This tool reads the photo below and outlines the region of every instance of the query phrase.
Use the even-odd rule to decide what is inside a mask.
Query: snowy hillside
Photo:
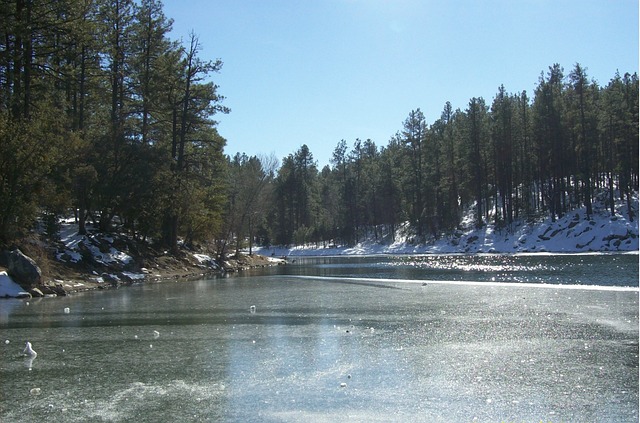
[[[473,228],[471,216],[463,221],[464,229],[451,236],[423,244],[416,245],[408,242],[406,236],[402,236],[400,230],[396,235],[396,242],[389,245],[373,242],[364,242],[352,247],[316,248],[312,246],[288,248],[263,248],[259,254],[282,256],[321,255],[411,254],[435,253],[564,253],[605,252],[638,252],[638,220],[629,221],[627,206],[622,202],[616,205],[616,216],[611,216],[609,210],[600,203],[594,204],[594,213],[588,221],[584,209],[574,210],[554,222],[547,218],[531,223],[521,221],[513,224],[511,228],[497,230],[491,223],[480,229]],[[638,198],[635,194],[632,205],[634,213],[638,215]]]

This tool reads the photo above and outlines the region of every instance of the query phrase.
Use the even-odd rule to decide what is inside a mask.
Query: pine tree
[[[509,225],[513,222],[514,212],[514,200],[513,196],[514,180],[513,176],[514,156],[513,151],[514,139],[513,134],[514,130],[513,125],[513,109],[511,96],[506,93],[504,86],[500,86],[497,96],[494,99],[491,110],[492,120],[491,130],[493,145],[493,164],[495,177],[496,197],[495,201],[496,213],[496,221],[501,217],[502,221]]]
[[[533,180],[533,164],[537,161],[535,154],[531,147],[531,127],[530,118],[531,120],[530,103],[526,91],[522,91],[519,95],[514,96],[515,111],[514,115],[517,123],[516,125],[518,141],[515,143],[518,147],[517,153],[518,169],[517,186],[521,187],[521,203],[516,210],[516,216],[521,209],[527,218],[531,217],[536,207],[535,202],[537,196],[535,192],[536,185]]]
[[[563,69],[556,63],[549,70],[547,78],[541,75],[538,87],[536,89],[533,107],[534,116],[533,129],[536,155],[538,159],[538,182],[541,188],[541,205],[547,207],[553,221],[564,214],[567,210],[567,179],[570,175],[569,166],[570,165],[566,129],[563,123],[564,115],[563,96],[564,92],[563,75]]]
[[[594,107],[596,101],[586,75],[586,70],[577,63],[569,76],[570,83],[567,94],[571,113],[575,116],[573,127],[568,129],[573,132],[574,139],[576,139],[575,154],[577,158],[577,164],[576,169],[582,184],[582,200],[586,208],[587,220],[593,215],[592,202],[592,168],[595,161],[595,151],[597,144],[596,120]]]
[[[212,166],[223,160],[222,151],[226,142],[215,130],[215,122],[210,118],[216,113],[229,113],[228,109],[220,104],[224,98],[217,93],[218,86],[210,82],[202,83],[209,74],[220,71],[222,64],[221,60],[204,61],[199,58],[198,53],[200,46],[198,38],[192,33],[188,47],[183,54],[175,81],[178,88],[175,92],[177,98],[172,103],[171,156],[173,160],[171,164],[173,193],[172,200],[167,205],[165,222],[163,226],[164,241],[169,248],[176,252],[181,218],[190,219],[189,215],[193,212],[189,197],[184,195],[190,192],[188,187],[195,182],[191,178],[194,171],[198,171],[202,165],[198,160],[203,152],[209,150],[209,154],[215,161],[205,165]],[[215,172],[211,177],[217,179],[221,177],[221,172]],[[206,201],[205,197],[199,201]]]
[[[474,198],[476,210],[476,228],[484,226],[483,213],[488,211],[487,203],[485,194],[486,190],[487,167],[486,158],[486,150],[487,138],[486,129],[487,109],[483,99],[474,97],[470,101],[466,113],[466,145],[467,163],[469,168],[467,186]]]
[[[391,139],[386,148],[381,148],[379,163],[380,161],[379,183],[380,219],[381,223],[387,226],[388,230],[392,237],[391,241],[395,240],[395,233],[398,223],[402,222],[405,218],[402,212],[402,179],[404,171],[402,168],[403,160],[403,147],[397,139]]]
[[[274,194],[275,203],[273,221],[273,238],[278,244],[285,245],[293,243],[301,244],[311,240],[320,214],[318,206],[317,177],[318,171],[312,154],[307,145],[303,144],[296,152],[285,157],[275,179]]]
[[[405,146],[407,160],[409,164],[409,173],[407,176],[406,192],[410,202],[410,214],[412,223],[415,225],[418,237],[422,238],[424,234],[426,217],[425,200],[425,174],[424,145],[426,137],[426,124],[424,116],[420,109],[416,109],[411,111],[409,115],[403,124],[403,130],[401,134],[401,138],[402,142]]]

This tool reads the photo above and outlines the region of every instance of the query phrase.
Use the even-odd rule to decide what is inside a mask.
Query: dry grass
[[[47,275],[49,275],[52,269],[51,263],[55,260],[54,254],[54,250],[49,247],[36,235],[25,239],[23,239],[18,245],[20,250],[27,256],[34,260],[42,272],[43,278]]]

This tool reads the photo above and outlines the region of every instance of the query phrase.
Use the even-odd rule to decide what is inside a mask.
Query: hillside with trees
[[[508,230],[514,221],[549,216],[554,220],[578,208],[585,208],[588,219],[596,193],[605,193],[612,216],[618,198],[627,202],[628,220],[636,219],[631,197],[638,189],[638,74],[616,74],[603,87],[589,78],[586,67],[576,64],[567,72],[557,63],[541,73],[534,92],[509,92],[501,85],[491,102],[475,96],[461,109],[445,102],[440,118],[430,124],[420,109],[412,110],[384,146],[369,139],[337,142],[330,164],[320,169],[306,144],[278,162],[277,158],[225,153],[226,140],[217,132],[217,116],[229,112],[214,81],[223,61],[201,58],[198,37],[193,33],[185,43],[170,40],[171,23],[158,0],[41,1],[13,0],[1,5],[0,82],[0,246],[9,247],[27,236],[39,221],[52,238],[56,237],[60,217],[75,215],[80,234],[86,234],[88,225],[101,232],[120,231],[137,241],[146,242],[175,253],[181,245],[204,245],[223,257],[255,244],[356,243],[368,236],[383,241],[408,221],[418,243],[439,238],[459,229],[466,210],[473,208],[476,228],[490,223]]]
[[[286,158],[274,181],[272,215],[263,226],[263,236],[274,244],[297,244],[330,240],[351,246],[372,234],[376,240],[382,232],[393,235],[397,226],[408,221],[414,229],[416,242],[421,243],[454,232],[460,225],[466,211],[472,206],[477,229],[489,223],[508,230],[515,220],[530,220],[549,215],[553,221],[578,208],[585,207],[587,220],[591,216],[595,192],[607,193],[606,203],[613,217],[617,198],[626,201],[629,221],[636,219],[631,197],[638,189],[638,78],[636,74],[616,74],[604,88],[588,78],[585,68],[578,63],[566,74],[561,65],[555,64],[541,74],[532,99],[526,92],[508,93],[502,85],[489,105],[483,98],[473,97],[463,111],[446,102],[439,119],[429,125],[420,109],[412,110],[398,131],[385,146],[378,147],[373,141],[356,139],[351,148],[344,139],[338,143],[333,153],[332,165],[318,170],[306,145]]]

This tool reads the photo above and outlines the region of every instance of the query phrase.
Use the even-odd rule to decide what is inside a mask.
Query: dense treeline
[[[197,36],[191,35],[184,45],[167,38],[173,22],[164,16],[161,2],[156,0],[58,0],[3,0],[0,12],[0,93],[0,243],[7,243],[31,227],[38,216],[44,214],[53,227],[58,217],[75,209],[81,233],[85,233],[87,218],[105,231],[121,224],[137,238],[152,237],[171,249],[176,249],[179,236],[187,242],[213,238],[221,233],[225,211],[226,161],[222,151],[226,141],[217,133],[212,116],[229,111],[222,104],[218,89],[209,77],[221,69],[222,61],[205,61],[198,55],[200,47]]]
[[[160,0],[9,0],[0,5],[0,244],[7,244],[25,234],[40,220],[53,235],[58,218],[74,211],[82,234],[88,221],[105,231],[120,227],[139,239],[149,239],[175,252],[179,242],[211,242],[221,255],[243,248],[245,239],[282,244],[328,241],[354,243],[369,235],[381,240],[408,220],[419,241],[448,234],[460,226],[463,214],[473,206],[478,227],[490,222],[507,227],[515,220],[549,214],[553,219],[584,205],[590,215],[595,192],[607,192],[612,215],[615,195],[628,201],[638,188],[638,75],[616,75],[602,88],[577,63],[567,76],[558,64],[542,74],[531,99],[526,92],[511,94],[501,87],[490,105],[481,98],[472,98],[463,111],[446,102],[440,118],[429,125],[420,109],[413,110],[386,146],[377,146],[372,140],[337,143],[330,166],[319,169],[307,145],[284,158],[280,166],[274,157],[224,156],[225,140],[217,133],[214,115],[229,112],[211,77],[222,68],[222,61],[201,59],[199,40],[194,34],[183,44],[168,37],[173,22],[164,15]]]
[[[638,78],[636,74],[615,75],[604,88],[588,78],[585,68],[578,64],[566,75],[560,65],[556,64],[541,75],[532,98],[525,92],[510,94],[502,85],[490,105],[482,98],[471,98],[465,110],[455,110],[447,101],[439,119],[429,125],[420,109],[411,111],[399,130],[384,147],[377,147],[372,140],[356,140],[350,149],[345,140],[340,141],[333,152],[332,164],[319,171],[307,146],[286,157],[275,179],[272,215],[265,223],[262,233],[267,242],[282,244],[333,241],[353,244],[366,236],[391,240],[398,225],[407,221],[411,223],[417,243],[451,233],[459,227],[465,211],[473,209],[476,227],[491,223],[508,229],[516,219],[527,219],[546,214],[555,219],[578,207],[585,207],[589,217],[592,213],[593,192],[607,192],[606,201],[613,216],[616,195],[630,203],[632,192],[638,190]],[[630,206],[630,220],[636,218]]]

